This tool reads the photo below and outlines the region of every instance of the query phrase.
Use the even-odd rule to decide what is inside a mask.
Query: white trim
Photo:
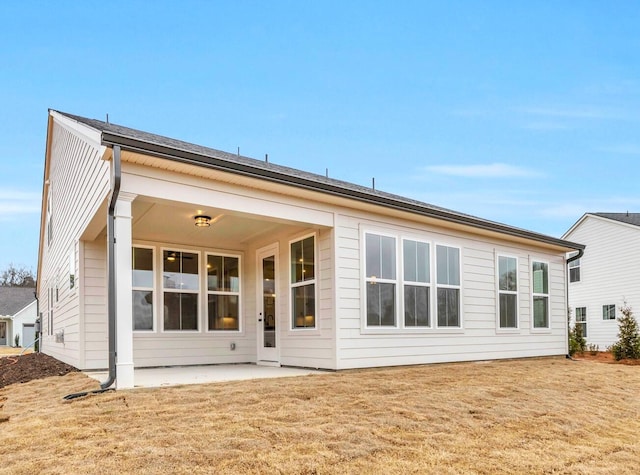
[[[152,253],[152,287],[138,287],[133,284],[133,259],[132,262],[132,291],[151,291],[153,296],[152,309],[152,329],[137,329],[133,328],[134,316],[132,313],[132,330],[134,334],[140,334],[157,333],[158,329],[158,324],[157,319],[158,313],[157,296],[156,275],[157,269],[156,264],[156,246],[144,245],[133,243],[132,246],[132,254],[134,248],[147,249],[151,249]]]
[[[204,280],[204,306],[203,310],[204,318],[204,322],[203,331],[209,334],[222,335],[237,335],[243,332],[244,321],[243,316],[243,303],[242,282],[243,276],[242,267],[243,263],[241,254],[237,253],[208,251],[204,251],[204,270],[203,274]],[[225,257],[229,257],[237,259],[238,263],[238,291],[215,291],[209,290],[208,277],[208,256]],[[229,330],[209,329],[208,296],[211,295],[237,296],[238,300],[238,328]]]
[[[160,287],[161,312],[160,325],[161,333],[183,334],[196,333],[202,333],[203,329],[202,306],[202,280],[201,257],[202,251],[177,247],[170,247],[162,246],[160,248],[159,259],[161,264],[159,276],[161,280]],[[198,290],[184,289],[170,289],[164,287],[164,251],[174,251],[184,253],[197,254],[198,275]],[[197,329],[170,329],[168,330],[164,328],[164,315],[165,301],[164,296],[167,291],[170,293],[185,293],[197,295],[197,301],[198,309],[196,317]]]
[[[552,333],[551,319],[552,321],[551,308],[551,267],[549,261],[542,259],[529,256],[530,287],[531,291],[530,295],[531,315],[530,329],[531,333]],[[545,264],[547,268],[547,293],[538,293],[534,292],[534,271],[533,269],[534,263],[538,263]],[[535,297],[547,297],[547,327],[535,327],[535,312],[534,301]]]
[[[463,309],[463,296],[462,287],[463,277],[462,273],[463,265],[462,248],[459,246],[455,246],[447,243],[439,242],[434,242],[434,267],[435,302],[435,309],[436,309],[434,317],[435,324],[435,328],[442,331],[449,331],[464,330]],[[458,326],[438,326],[437,303],[437,291],[439,288],[448,289],[459,289],[459,303],[458,301],[459,322]],[[438,284],[437,251],[439,246],[458,250],[458,267],[459,285],[443,284]]]
[[[519,260],[517,256],[496,251],[495,256],[495,276],[496,280],[495,284],[496,290],[496,333],[502,334],[507,333],[520,333],[520,289],[519,266]],[[516,306],[515,327],[502,327],[500,320],[500,294],[515,295],[516,299]],[[513,259],[515,260],[516,279],[516,291],[502,290],[500,288],[500,258]]]
[[[287,328],[288,332],[299,334],[302,332],[305,334],[319,334],[320,326],[318,311],[319,284],[320,280],[318,275],[320,268],[319,264],[318,233],[314,232],[304,234],[288,241],[288,270],[287,277],[288,299],[287,303],[288,315],[288,323]],[[314,278],[311,280],[292,283],[292,272],[291,268],[292,260],[291,248],[292,244],[303,241],[313,236],[314,248]],[[293,289],[306,286],[309,285],[314,285],[314,327],[294,327],[293,322],[294,318],[293,313]]]
[[[281,277],[279,273],[280,251],[280,243],[276,241],[275,243],[257,249],[255,253],[255,260],[256,270],[254,274],[256,286],[256,302],[255,306],[256,316],[256,357],[258,365],[280,366],[280,339],[279,334],[281,330],[282,319],[281,302],[280,304]],[[259,313],[264,313],[263,304],[264,291],[263,284],[263,262],[264,258],[270,256],[274,256],[274,275],[275,309],[275,348],[264,349],[264,316]],[[270,360],[267,352],[272,352],[272,357]],[[287,321],[289,312],[287,310]],[[262,320],[261,324],[257,320]]]
[[[400,268],[399,272],[400,288],[401,298],[399,300],[399,327],[411,332],[435,329],[434,308],[434,290],[433,267],[434,259],[431,242],[429,240],[404,234],[400,238],[399,248],[400,252],[398,262]],[[417,287],[427,287],[429,300],[428,305],[428,325],[424,326],[406,326],[404,317],[405,313],[405,285]],[[404,251],[404,242],[407,241],[426,244],[428,252],[428,282],[410,281],[405,280],[405,269],[404,262],[405,258]]]

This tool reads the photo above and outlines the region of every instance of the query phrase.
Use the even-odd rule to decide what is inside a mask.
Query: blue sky
[[[0,79],[0,269],[11,263],[36,270],[47,112],[48,108],[104,120],[107,113],[112,122],[204,145],[261,159],[268,153],[271,162],[277,163],[366,185],[375,177],[376,188],[474,215],[559,237],[586,211],[640,211],[639,171],[640,143],[640,6],[637,2],[567,1],[290,1],[21,1],[1,1],[0,57],[2,61]]]

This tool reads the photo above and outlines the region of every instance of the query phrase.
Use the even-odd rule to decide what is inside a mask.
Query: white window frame
[[[362,264],[363,282],[364,282],[362,295],[363,321],[365,330],[371,330],[377,332],[382,332],[392,330],[397,330],[399,327],[399,320],[398,312],[400,307],[399,302],[399,288],[401,284],[399,261],[398,257],[401,256],[398,250],[399,243],[401,240],[398,235],[389,232],[366,229],[362,232]],[[385,279],[374,276],[368,276],[366,267],[367,253],[366,241],[367,235],[371,235],[391,238],[394,240],[395,264],[395,279]],[[370,283],[387,283],[395,285],[394,292],[394,306],[395,310],[394,317],[394,325],[369,325],[367,315],[367,285]]]
[[[582,258],[571,261],[568,265],[569,279],[569,283],[572,284],[581,282],[581,276],[582,272],[581,267],[581,259]],[[570,271],[577,269],[578,278],[576,280],[572,280],[572,276],[571,278],[572,272]],[[572,257],[578,254],[577,253],[573,253],[569,256]]]
[[[288,293],[289,317],[288,330],[291,332],[314,332],[319,330],[318,297],[319,293],[318,284],[319,280],[318,275],[319,271],[318,258],[319,253],[318,244],[318,238],[317,233],[313,232],[305,234],[294,239],[289,240],[288,245]],[[314,278],[309,280],[305,280],[293,283],[293,277],[291,268],[292,264],[292,244],[304,241],[311,237],[313,238],[314,248],[314,253],[313,258]],[[301,287],[309,286],[314,285],[314,326],[305,327],[298,327],[294,325],[295,315],[293,315],[294,310],[293,301],[294,289]]]
[[[242,306],[242,257],[240,254],[224,252],[206,251],[204,255],[204,278],[205,282],[204,286],[205,292],[204,313],[205,315],[203,328],[207,333],[220,334],[236,334],[241,333],[243,329]],[[214,290],[216,291],[209,290],[208,279],[208,256],[223,257],[229,257],[238,259],[238,290],[234,291]],[[238,328],[226,330],[224,329],[209,329],[209,308],[208,295],[237,296],[238,300]]]
[[[434,309],[435,307],[434,316],[435,328],[443,330],[461,330],[464,328],[463,319],[463,304],[462,285],[463,279],[462,270],[463,264],[462,259],[462,247],[448,243],[438,242],[434,246],[434,275],[433,273],[435,290]],[[438,284],[438,264],[437,266],[438,255],[437,257],[438,247],[444,247],[458,250],[458,270],[459,282],[457,285],[449,284]],[[458,290],[458,326],[440,326],[438,320],[438,288],[447,289],[454,289]]]
[[[616,305],[614,304],[606,304],[601,307],[603,307],[602,320],[605,321],[615,321],[617,317],[616,316]],[[607,313],[607,318],[605,318],[605,310]],[[610,318],[611,314],[613,314],[613,318]]]
[[[50,246],[52,242],[53,238],[53,222],[52,217],[53,213],[52,206],[52,186],[50,183],[49,185],[47,197],[46,223],[46,233],[47,245]]]
[[[583,337],[586,338],[587,336],[588,327],[587,322],[587,308],[588,307],[585,306],[581,307],[575,307],[575,324],[581,324],[581,325],[583,329]],[[581,319],[578,319],[578,310],[583,310],[582,315],[580,315]]]
[[[78,281],[77,262],[76,258],[78,249],[78,243],[79,242],[75,241],[71,244],[69,254],[69,277],[68,281],[69,289],[70,293],[75,293],[78,286]]]
[[[160,255],[158,259],[160,263],[159,273],[159,277],[161,281],[160,288],[161,296],[159,297],[162,307],[162,314],[160,318],[162,333],[175,333],[179,334],[194,333],[200,333],[203,331],[202,312],[202,278],[203,274],[201,261],[202,253],[200,250],[187,249],[183,248],[162,246],[160,249]],[[198,274],[198,290],[168,289],[164,287],[163,277],[164,275],[164,251],[174,251],[182,253],[197,254]],[[182,293],[197,294],[197,299],[198,309],[196,317],[197,329],[165,329],[164,319],[165,320],[164,310],[165,304],[165,292],[174,293]]]
[[[400,327],[410,331],[421,331],[427,329],[432,329],[434,326],[433,303],[433,273],[432,271],[434,258],[430,241],[406,235],[400,237],[399,252],[399,259],[397,259],[397,266],[400,270],[396,272],[400,282],[400,298],[398,299],[399,315],[398,322]],[[405,280],[405,256],[404,245],[406,241],[426,244],[428,251],[428,282],[413,281]],[[427,308],[428,312],[428,321],[427,325],[423,325],[407,326],[405,322],[405,298],[406,286],[419,287],[427,288],[429,300]]]
[[[517,256],[503,253],[497,253],[495,262],[496,268],[496,293],[497,297],[496,302],[496,328],[497,332],[501,333],[518,332],[520,329],[519,318],[520,320],[520,307],[519,292],[520,288],[519,269],[519,260]],[[500,289],[500,258],[512,259],[515,260],[516,280],[516,290],[514,291]],[[511,326],[505,327],[501,326],[501,321],[500,317],[501,309],[500,298],[501,294],[510,295],[515,295],[516,303],[515,326]]]
[[[552,324],[551,305],[551,289],[552,285],[551,278],[551,267],[549,262],[543,259],[535,258],[530,258],[530,265],[531,299],[531,331],[538,333],[547,333],[551,331]],[[535,287],[534,280],[534,263],[546,264],[547,268],[547,293],[534,292]],[[541,327],[535,327],[535,309],[534,307],[535,297],[546,297],[547,309],[547,326]]]
[[[132,251],[133,253],[133,248],[152,249],[152,287],[148,287],[134,286],[132,281],[132,291],[151,291],[153,296],[152,305],[152,329],[133,329],[133,320],[132,323],[132,331],[135,333],[143,333],[145,334],[157,332],[157,308],[158,294],[156,290],[157,273],[156,247],[154,246],[137,244],[133,243],[132,246]],[[131,272],[133,273],[133,261]],[[164,305],[164,294],[162,300]],[[133,311],[132,313],[132,320],[133,318]]]

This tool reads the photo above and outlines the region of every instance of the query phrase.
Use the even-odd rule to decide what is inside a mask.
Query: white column
[[[116,312],[116,389],[134,388],[134,383],[132,294],[132,209],[131,204],[136,195],[125,193],[120,193],[115,208],[115,222],[114,226],[115,242]]]

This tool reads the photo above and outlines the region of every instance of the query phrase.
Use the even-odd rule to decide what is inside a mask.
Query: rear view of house
[[[42,320],[42,351],[82,369],[112,367],[119,388],[134,385],[134,367],[236,363],[250,363],[336,369],[566,354],[566,253],[582,249],[583,245],[500,224],[365,187],[96,120],[49,111],[38,272],[38,290]]]
[[[588,343],[598,345],[600,349],[604,350],[616,341],[619,328],[617,318],[621,316],[620,309],[625,303],[640,312],[640,254],[637,249],[640,244],[640,213],[586,213],[565,233],[564,238],[578,241],[588,246],[584,256],[569,264],[569,306],[572,312],[572,318],[582,329]]]

